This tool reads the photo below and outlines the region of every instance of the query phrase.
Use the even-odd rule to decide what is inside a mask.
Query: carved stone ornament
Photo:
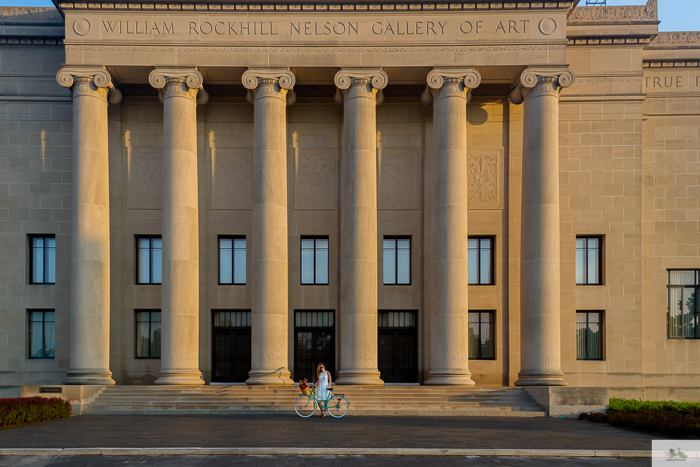
[[[652,43],[652,45],[671,45],[675,46],[680,45],[691,45],[696,46],[700,45],[700,32],[688,31],[690,32],[662,32],[656,37]]]
[[[279,86],[279,92],[281,97],[286,97],[286,101],[287,105],[293,105],[296,100],[296,94],[292,91],[296,81],[294,73],[287,69],[283,68],[252,68],[243,73],[242,80],[243,86],[248,90],[247,101],[252,104],[257,90],[261,84],[271,84]]]
[[[117,104],[121,102],[122,96],[121,92],[114,86],[111,80],[111,76],[105,67],[64,67],[57,72],[56,79],[59,85],[66,88],[73,88],[74,84],[87,85],[93,91],[100,95],[99,90],[104,88],[107,92],[107,101],[113,104]],[[73,89],[75,97],[79,91],[77,89]],[[85,94],[82,89],[79,94]],[[85,92],[90,92],[86,88]]]
[[[527,68],[521,75],[520,80],[516,87],[510,91],[509,98],[512,103],[517,105],[522,103],[526,97],[525,92],[534,88],[539,84],[552,82],[552,91],[557,93],[563,88],[572,86],[575,80],[575,75],[573,71],[567,68],[550,68],[546,67],[538,68]]]
[[[590,22],[613,21],[658,21],[658,0],[648,0],[647,5],[631,6],[608,6],[602,7],[598,6],[586,7],[576,7],[568,19],[569,22]]]
[[[149,75],[149,82],[151,86],[159,90],[167,91],[166,85],[170,83],[181,83],[187,86],[191,90],[196,92],[196,100],[197,104],[202,105],[207,103],[209,98],[208,94],[203,87],[203,75],[195,68],[155,68]],[[160,91],[159,96],[162,102],[164,94]]]
[[[354,80],[362,80],[363,84],[372,86],[372,94],[376,96],[377,106],[383,102],[383,94],[381,91],[388,85],[388,75],[381,68],[377,69],[361,68],[344,68],[335,74],[334,82],[337,88],[334,99],[337,104],[343,104],[344,100],[345,91],[349,90]]]
[[[427,86],[421,97],[421,102],[425,105],[432,105],[434,96],[434,91],[439,91],[447,81],[451,82],[456,79],[459,80],[459,84],[463,84],[466,90],[476,89],[481,84],[481,75],[476,69],[470,68],[435,68],[429,72],[427,79]],[[470,101],[471,95],[468,91],[467,98]]]

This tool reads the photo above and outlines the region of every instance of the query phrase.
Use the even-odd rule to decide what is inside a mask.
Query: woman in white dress
[[[324,400],[328,399],[330,391],[328,389],[331,384],[331,377],[330,372],[326,371],[325,365],[322,363],[320,363],[317,368],[317,376],[316,381],[317,391],[317,395],[320,400]],[[321,417],[325,417],[325,411],[321,408]]]

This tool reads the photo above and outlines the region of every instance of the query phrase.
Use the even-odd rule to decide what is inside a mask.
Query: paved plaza
[[[316,417],[303,419],[295,415],[167,416],[98,416],[84,415],[70,418],[0,430],[0,448],[147,448],[170,447],[235,448],[265,447],[310,448],[385,448],[520,449],[617,450],[650,450],[653,436],[573,420],[548,418],[433,417],[346,417],[340,420]]]
[[[326,467],[330,465],[346,467],[403,466],[426,466],[433,467],[451,465],[459,466],[524,467],[542,466],[547,467],[633,467],[650,465],[650,459],[598,459],[592,460],[580,459],[503,458],[446,457],[386,456],[205,456],[74,456],[70,457],[24,457],[0,458],[0,466],[9,467],[31,466],[36,467],[87,467],[98,466],[102,467],[138,465],[161,466],[180,466],[191,467],[200,466],[215,467],[235,465],[248,467],[271,466]]]

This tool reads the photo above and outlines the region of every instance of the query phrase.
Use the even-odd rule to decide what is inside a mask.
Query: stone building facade
[[[576,1],[348,2],[177,2],[90,3],[58,2],[57,8],[2,8],[0,41],[0,387],[44,384],[193,384],[236,382],[276,384],[311,376],[317,363],[325,361],[339,384],[516,385],[606,386],[613,396],[698,400],[700,381],[700,317],[695,293],[700,286],[700,32],[659,33],[656,0],[641,7],[582,7]]]

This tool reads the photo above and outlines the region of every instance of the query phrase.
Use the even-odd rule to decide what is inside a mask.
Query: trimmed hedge
[[[605,413],[582,413],[578,419],[594,422],[606,423],[613,426],[676,439],[700,439],[700,403],[696,403],[665,401],[648,401],[621,399],[610,399],[609,407]]]
[[[0,399],[0,428],[2,428],[69,417],[72,412],[69,401],[56,397],[52,398],[36,397],[25,397],[23,398],[4,398]]]

